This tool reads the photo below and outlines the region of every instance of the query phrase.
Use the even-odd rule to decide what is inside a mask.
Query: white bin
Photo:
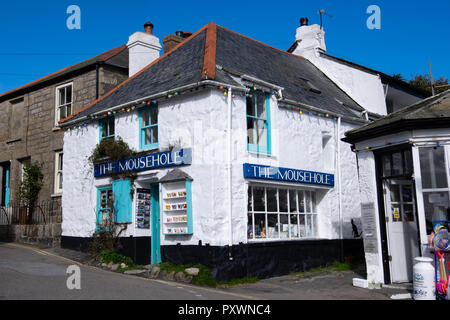
[[[416,257],[415,260],[415,264],[413,268],[413,300],[436,300],[436,296],[435,289],[436,291],[435,276],[435,269],[433,265],[433,259],[424,257]]]

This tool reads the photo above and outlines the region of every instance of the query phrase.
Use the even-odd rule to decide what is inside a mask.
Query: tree
[[[430,92],[428,93],[432,93],[430,76],[427,74],[425,75],[417,75],[412,79],[409,82],[409,84],[419,89],[420,89]],[[449,89],[450,89],[450,86],[448,86],[448,79],[443,77],[442,77],[435,79],[434,83],[435,93],[436,94],[443,92]]]

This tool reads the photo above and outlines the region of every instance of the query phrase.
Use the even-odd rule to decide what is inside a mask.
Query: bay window
[[[289,240],[307,238],[318,238],[316,195],[314,191],[285,188],[258,186],[251,186],[248,189],[248,233],[247,235],[249,240]]]
[[[448,159],[445,147],[421,147],[419,151],[422,185],[422,190],[424,203],[427,234],[432,234],[433,221],[441,221],[450,219],[450,206],[448,176],[449,176]]]

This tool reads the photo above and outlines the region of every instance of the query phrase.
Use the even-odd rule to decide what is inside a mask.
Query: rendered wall
[[[209,244],[213,246],[225,246],[230,244],[227,175],[228,150],[227,145],[227,98],[221,91],[211,90],[184,95],[159,103],[159,149],[164,150],[171,146],[179,148],[192,148],[192,165],[180,168],[194,179],[192,186],[194,235],[190,236],[161,236],[161,246],[179,244],[188,245]],[[275,99],[271,98],[271,115],[273,154],[268,157],[247,152],[246,113],[246,97],[238,96],[232,100],[233,111],[232,134],[232,229],[233,244],[247,243],[247,182],[243,177],[242,163],[248,163],[268,165],[315,171],[327,172],[336,174],[334,162],[327,159],[336,156],[335,144],[339,140],[341,151],[343,238],[353,238],[350,219],[354,219],[359,225],[360,207],[358,179],[355,154],[351,152],[349,145],[340,141],[345,132],[356,126],[343,122],[340,135],[336,138],[337,122],[332,119],[314,117],[278,107]],[[97,198],[97,187],[111,183],[109,178],[94,179],[93,170],[86,161],[99,139],[98,124],[92,123],[86,127],[65,132],[64,183],[63,202],[63,236],[74,237],[91,237],[95,229]],[[335,188],[318,190],[319,227],[320,239],[339,239],[339,198],[336,184]],[[137,111],[116,116],[116,136],[121,136],[132,148],[139,150],[139,128]],[[156,178],[162,178],[171,168],[140,173],[136,182],[136,188],[144,187],[156,179],[150,175],[156,172]],[[150,230],[136,230],[133,223],[122,236],[150,237]],[[322,146],[323,135],[329,135],[332,148],[324,152]]]

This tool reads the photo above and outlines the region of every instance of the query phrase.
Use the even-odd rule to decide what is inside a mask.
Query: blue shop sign
[[[334,175],[332,174],[308,171],[293,169],[258,165],[250,164],[243,164],[244,174],[245,179],[254,179],[269,180],[308,184],[328,186],[329,187],[334,187]]]
[[[132,158],[128,158],[113,162],[108,162],[94,166],[94,175],[96,178],[116,174],[130,172],[136,172],[169,167],[188,165],[192,163],[192,149],[182,149],[178,150],[168,151],[157,153],[152,153]]]

